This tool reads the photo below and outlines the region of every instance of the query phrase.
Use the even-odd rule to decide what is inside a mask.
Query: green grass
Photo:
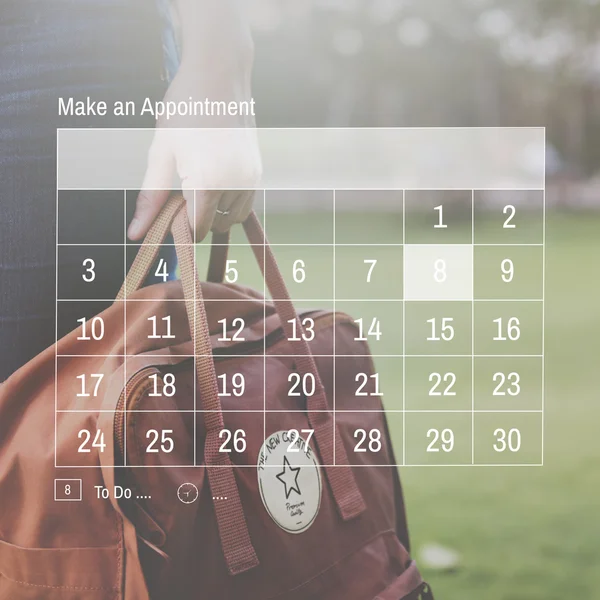
[[[600,216],[549,214],[547,224],[545,467],[523,467],[407,468],[402,470],[414,551],[427,542],[438,542],[460,551],[463,565],[453,574],[424,573],[441,600],[563,600],[567,598],[600,598],[600,400],[598,379],[600,352]],[[402,292],[401,256],[396,248],[378,248],[376,257],[387,275],[371,289],[363,285],[366,254],[354,248],[336,250],[337,289],[356,290],[361,302],[337,302],[336,307],[355,314],[378,315],[388,332],[376,346],[385,354],[396,354],[401,328],[401,304],[369,302],[372,295],[393,297]],[[313,302],[331,298],[331,248],[281,247],[274,248],[289,282],[294,261],[304,259],[308,275],[304,285],[291,284],[294,296],[308,304],[331,307],[332,302]],[[341,234],[364,243],[396,240],[401,222],[396,215],[345,215]],[[314,226],[314,217],[291,215],[269,217],[269,236],[280,243],[299,239],[327,241],[328,227]],[[377,361],[388,408],[401,408],[402,368],[393,358]],[[502,290],[493,274],[501,256],[494,250],[476,257],[479,296],[495,297]],[[513,288],[528,297],[540,288],[538,250],[516,255],[514,263],[526,269]],[[237,259],[243,282],[262,289],[262,280],[247,249],[235,247],[231,257]],[[523,400],[530,409],[538,408],[540,400],[534,360],[530,369],[525,366]],[[470,404],[470,366],[464,360],[457,365],[457,403]],[[417,363],[406,380],[408,402],[428,401],[416,382],[420,367]],[[525,315],[522,319],[531,325],[522,350],[526,353],[537,346],[541,335],[539,319]],[[418,314],[407,326],[407,342],[419,348]],[[402,449],[402,429],[394,425],[392,433],[396,447]],[[477,395],[485,405],[484,383],[477,382]],[[199,248],[200,261],[207,258],[207,247]],[[467,317],[458,316],[456,321],[468,327]]]

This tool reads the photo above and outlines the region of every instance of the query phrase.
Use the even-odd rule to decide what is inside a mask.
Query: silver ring
[[[229,215],[230,213],[230,211],[228,210],[222,211],[218,209],[216,211],[218,215],[225,216]]]

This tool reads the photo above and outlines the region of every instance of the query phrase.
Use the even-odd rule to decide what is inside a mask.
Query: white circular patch
[[[314,452],[306,440],[293,431],[280,431],[273,434],[266,439],[259,454],[258,465],[258,480],[261,497],[267,511],[276,524],[288,533],[298,534],[307,530],[314,523],[320,508],[322,488],[320,469]]]

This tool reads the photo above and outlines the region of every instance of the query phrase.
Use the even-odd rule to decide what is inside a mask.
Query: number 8
[[[438,283],[443,283],[447,280],[447,276],[446,267],[447,269],[446,261],[442,259],[435,260],[434,266],[435,270],[434,275],[434,280]]]

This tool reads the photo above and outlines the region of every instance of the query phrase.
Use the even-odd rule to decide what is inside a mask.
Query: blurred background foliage
[[[547,126],[549,176],[572,180],[588,179],[596,174],[600,156],[600,0],[301,0],[250,0],[249,13],[255,32],[257,58],[254,90],[259,105],[259,126]]]

